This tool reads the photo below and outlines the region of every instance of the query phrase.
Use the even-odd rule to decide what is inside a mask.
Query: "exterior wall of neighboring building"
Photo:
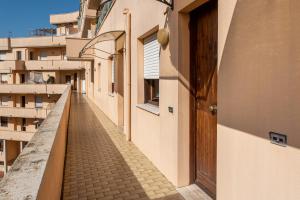
[[[51,76],[54,78],[54,84],[67,84],[66,75],[70,76],[70,83],[73,89],[81,93],[82,87],[82,74],[84,74],[84,68],[85,64],[81,62],[68,62],[66,56],[66,36],[77,33],[78,29],[77,20],[78,16],[78,12],[74,12],[60,15],[50,15],[50,23],[56,25],[57,29],[57,35],[49,36],[30,37],[18,38],[6,38],[0,39],[1,46],[0,65],[1,84],[13,84],[13,86],[6,86],[8,94],[4,93],[0,93],[0,116],[4,123],[0,125],[0,140],[3,140],[4,148],[1,158],[3,164],[0,170],[6,172],[19,154],[24,146],[37,130],[37,129],[47,115],[52,109],[60,97],[60,94],[47,94],[47,88],[52,87],[51,82],[47,82]],[[24,84],[28,88],[28,84],[32,85],[32,93],[24,91],[22,95],[22,89],[18,89],[17,84]],[[36,83],[46,86],[40,91],[34,89]],[[25,98],[25,106],[21,105],[23,95]],[[19,90],[17,94],[15,90]],[[5,99],[9,96],[9,100]],[[3,88],[2,91],[7,91]]]

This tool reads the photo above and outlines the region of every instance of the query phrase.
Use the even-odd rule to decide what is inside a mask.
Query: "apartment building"
[[[283,199],[288,195],[290,200],[299,198],[299,130],[298,119],[299,83],[298,55],[287,55],[286,50],[299,39],[291,33],[299,29],[292,25],[299,16],[300,4],[294,0],[266,2],[261,1],[211,0],[177,0],[171,1],[149,0],[109,0],[103,1],[81,0],[80,25],[81,37],[67,37],[67,59],[80,61],[91,60],[93,65],[86,68],[85,76],[87,97],[95,103],[124,133],[129,141],[133,142],[175,186],[180,187],[195,183],[214,198],[223,199]],[[96,20],[86,13],[94,13],[97,13]],[[91,38],[89,32],[94,32],[95,36]],[[297,44],[294,49],[296,53],[299,48]]]
[[[78,12],[53,15],[50,16],[50,23],[56,27],[56,33],[51,35],[19,38],[0,38],[0,153],[0,163],[2,174],[7,172],[28,141],[30,141],[43,121],[51,111],[60,97],[65,86],[61,84],[70,84],[73,91],[80,93],[85,93],[85,66],[90,63],[82,61],[68,61],[66,57],[66,36],[71,37],[78,34]]]
[[[0,197],[22,199],[29,197],[36,199],[60,199],[64,182],[70,181],[68,195],[75,198],[96,196],[96,190],[111,199],[122,192],[143,169],[135,174],[133,169],[144,164],[135,162],[129,166],[125,158],[133,159],[125,154],[141,156],[132,152],[135,145],[171,183],[178,188],[195,185],[215,200],[265,200],[300,199],[300,157],[299,118],[300,86],[299,56],[300,48],[299,33],[300,2],[293,0],[278,1],[242,0],[81,0],[77,24],[73,13],[54,15],[51,22],[57,26],[57,36],[53,37],[0,39],[1,57],[11,56],[12,61],[7,60],[0,63],[0,70],[4,69],[0,91],[4,107],[0,123],[17,131],[22,130],[23,118],[31,124],[43,118],[43,112],[37,106],[45,110],[62,94],[54,109],[47,118],[31,141],[32,147],[25,148],[17,165],[1,183]],[[5,166],[22,148],[18,140],[5,139],[1,146]],[[72,178],[64,180],[66,146],[71,148],[70,159],[77,166],[68,166],[74,174],[65,171]],[[134,144],[124,153],[119,152],[123,147],[119,137],[116,143],[109,141],[120,133]],[[23,106],[26,101],[26,105],[38,113],[27,115],[29,111],[14,107],[14,120],[5,111],[5,105]],[[107,151],[88,155],[90,146],[94,152],[100,149],[93,140],[103,140]],[[97,158],[108,160],[109,155],[114,158],[108,164],[89,167]],[[58,83],[70,83],[74,92],[86,94],[84,99],[80,95],[71,97],[70,89]],[[83,168],[89,169],[87,178],[76,171]],[[68,126],[71,130],[72,144],[67,143]],[[93,127],[102,129],[93,135],[91,122],[98,123]],[[85,123],[78,123],[82,117],[78,110],[84,111]],[[102,175],[102,168],[114,168],[114,170]],[[139,199],[139,194],[135,195],[122,197]],[[144,188],[137,189],[139,193],[150,186],[148,182]],[[28,85],[28,83],[57,83],[51,84]],[[136,181],[130,189],[138,187],[140,183]],[[99,179],[104,180],[102,187],[98,187]],[[97,107],[103,112],[90,112]],[[69,108],[73,109],[69,122]],[[36,128],[28,125],[26,131]],[[126,180],[127,174],[132,174],[131,179]],[[70,35],[74,27],[78,32]],[[104,114],[114,123],[114,127],[107,119]],[[76,161],[76,151],[81,154]],[[113,132],[112,137],[107,136],[109,131]],[[85,126],[90,126],[87,135]],[[102,122],[110,124],[102,127]],[[74,143],[79,138],[85,140]],[[9,145],[13,150],[7,152]],[[72,66],[84,66],[79,69]],[[173,195],[165,198],[172,199]]]

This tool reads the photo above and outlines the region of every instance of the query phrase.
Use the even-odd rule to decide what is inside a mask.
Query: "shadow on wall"
[[[63,191],[62,192],[62,199],[81,199],[86,198],[90,199],[101,198],[149,200],[151,199],[164,200],[182,200],[181,196],[171,191],[176,189],[169,190],[168,185],[162,185],[160,175],[148,168],[143,166],[148,163],[138,157],[142,156],[136,149],[123,146],[118,148],[125,148],[126,153],[133,155],[125,158],[128,160],[126,161],[123,156],[115,145],[132,145],[125,142],[125,138],[111,130],[114,133],[108,133],[106,129],[102,125],[93,111],[94,108],[90,107],[81,95],[73,94],[69,125],[67,151],[65,167]],[[112,129],[116,128],[112,124]],[[112,137],[116,137],[113,142]],[[135,174],[132,170],[134,166]],[[140,183],[143,182],[144,188]],[[145,190],[145,183],[147,187]],[[115,136],[110,135],[115,134]]]
[[[286,134],[288,137],[288,145],[293,147],[300,148],[300,91],[300,39],[298,34],[300,31],[300,27],[298,23],[300,19],[300,1],[295,0],[277,1],[258,1],[244,0],[237,3],[231,24],[224,51],[219,73],[219,99],[218,103],[219,111],[218,120],[219,124],[263,138],[268,139],[270,131]]]

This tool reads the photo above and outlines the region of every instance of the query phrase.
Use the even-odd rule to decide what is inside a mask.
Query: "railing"
[[[0,138],[1,140],[5,140],[22,141],[30,141],[36,132],[19,131],[8,131],[0,130]]]
[[[33,47],[38,47],[57,46],[64,46],[66,45],[66,41],[65,40],[66,36],[43,36],[41,37],[32,37],[16,38],[12,38],[11,41],[11,47],[16,48],[21,47],[19,48],[26,47],[24,48]]]
[[[98,11],[98,16],[96,28],[95,33],[96,35],[97,33],[101,27],[104,22],[105,19],[109,13],[115,1],[116,0],[108,0],[106,1],[100,5],[100,7]]]
[[[0,116],[6,117],[10,117],[27,118],[34,118],[45,119],[47,116],[51,111],[51,109],[38,108],[34,108],[12,107],[0,107]]]
[[[52,111],[42,124],[35,135],[15,161],[12,167],[2,180],[0,183],[0,199],[60,199],[63,178],[63,174],[65,154],[68,122],[69,116],[70,100],[71,90],[69,86],[64,92]]]
[[[13,94],[62,94],[67,86],[68,85],[62,84],[2,84],[0,88],[0,93]]]
[[[84,63],[80,61],[76,61],[60,60],[28,60],[30,61],[26,61],[25,64],[26,70],[77,70],[84,69],[85,67]]]
[[[0,38],[0,50],[10,50],[11,49],[10,42],[10,38]]]
[[[11,70],[24,70],[25,62],[26,61],[18,60],[2,60],[4,61],[0,61],[0,71],[2,72],[7,71],[7,73],[11,73]]]
[[[78,20],[79,13],[77,10],[76,12],[64,13],[60,14],[56,14],[50,15],[50,23],[53,24],[63,24],[67,23],[76,22],[77,18]]]

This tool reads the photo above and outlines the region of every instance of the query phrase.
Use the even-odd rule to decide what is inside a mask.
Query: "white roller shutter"
[[[159,71],[160,65],[159,67],[160,57],[160,46],[157,40],[157,35],[155,34],[149,37],[144,40],[144,78],[147,79],[159,79]]]

